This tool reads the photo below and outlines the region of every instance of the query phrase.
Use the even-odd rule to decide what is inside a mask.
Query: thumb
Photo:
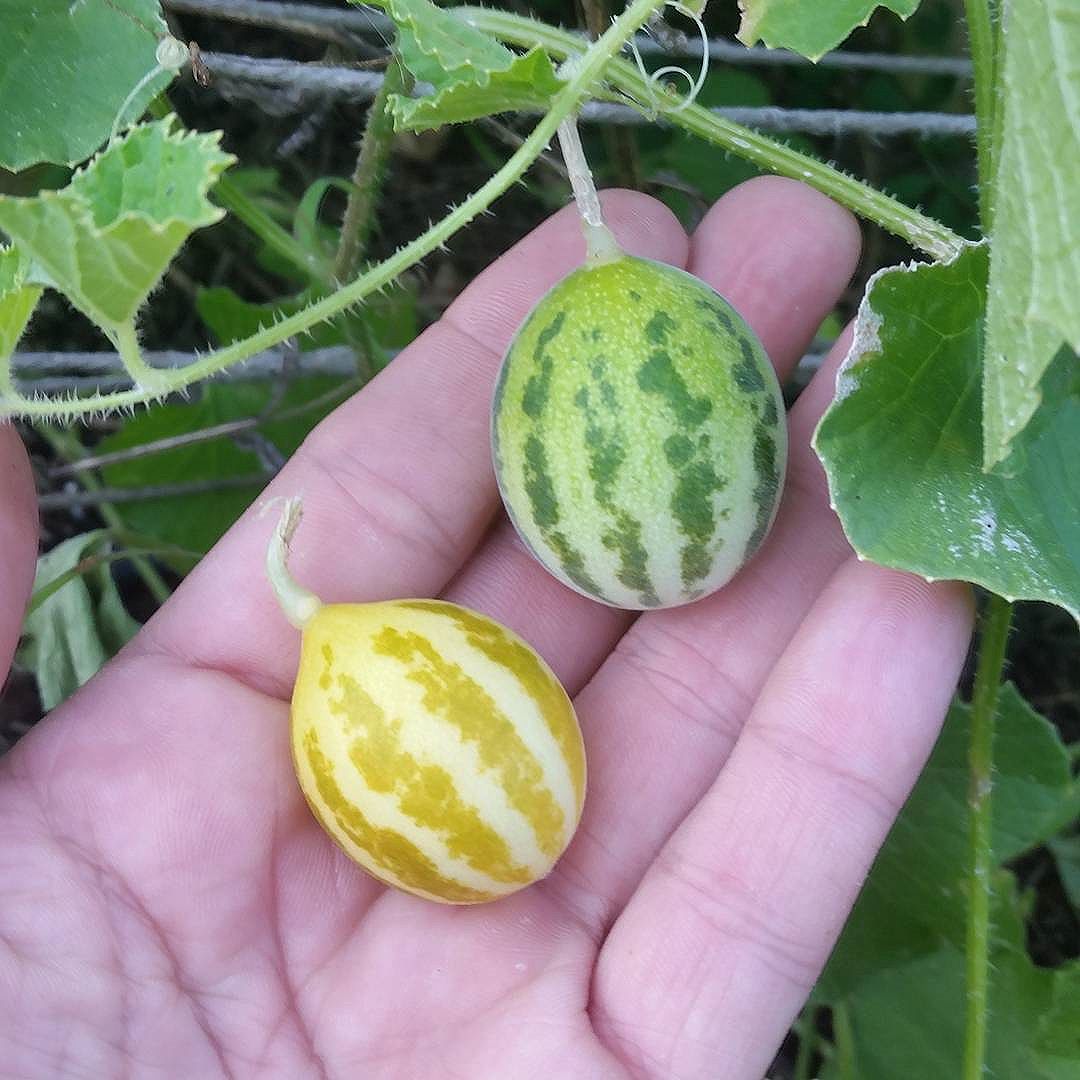
[[[12,426],[0,422],[0,687],[8,673],[32,587],[36,562],[38,521],[35,491],[28,459],[18,434]]]

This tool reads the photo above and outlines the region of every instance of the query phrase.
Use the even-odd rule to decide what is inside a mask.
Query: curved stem
[[[563,120],[574,112],[616,54],[655,10],[661,7],[664,0],[634,0],[599,40],[581,55],[571,78],[554,98],[550,109],[500,170],[444,218],[390,257],[335,293],[243,340],[215,351],[195,363],[169,373],[160,391],[137,389],[109,394],[99,394],[74,401],[51,402],[17,397],[4,401],[7,413],[34,418],[67,418],[92,412],[144,403],[213,375],[288,338],[304,332],[356,304],[431,253],[484,210],[522,176],[552,138]]]
[[[988,1003],[991,879],[993,863],[992,838],[993,739],[998,699],[1013,605],[1000,596],[991,595],[983,619],[972,703],[969,751],[970,869],[966,947],[966,1014],[963,1080],[980,1080],[984,1075]]]
[[[110,332],[122,363],[140,390],[152,395],[158,393],[168,386],[169,377],[167,373],[150,366],[143,357],[133,322],[128,322],[111,327]]]
[[[966,241],[944,225],[880,191],[821,162],[694,104],[661,111],[663,119],[770,171],[808,184],[866,219],[905,239],[908,243],[936,259],[951,260],[962,251]],[[472,7],[455,9],[468,23],[509,43],[527,47],[539,44],[558,59],[581,53],[582,41],[577,35],[508,12]],[[614,59],[604,69],[604,79],[638,101],[650,101],[648,83],[630,62]]]
[[[581,142],[575,119],[569,115],[559,126],[558,137],[582,224],[589,261],[593,263],[608,262],[622,254],[622,250],[604,221],[596,187]]]
[[[287,565],[291,541],[302,519],[302,501],[298,496],[286,500],[279,520],[268,546],[266,560],[267,575],[280,605],[287,619],[298,629],[302,629],[322,606],[322,602],[316,595],[299,584],[290,574]],[[273,505],[274,499],[267,507]]]

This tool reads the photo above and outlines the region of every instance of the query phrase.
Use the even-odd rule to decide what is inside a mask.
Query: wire
[[[260,0],[164,0],[164,6],[172,11],[291,31],[338,41],[343,31],[357,35],[374,34],[385,39],[394,34],[393,20],[373,9],[341,10],[323,6]],[[972,68],[968,59],[957,57],[911,57],[877,53],[841,50],[827,53],[816,62],[818,67],[971,78]],[[709,41],[709,58],[731,64],[762,65],[806,65],[811,62],[795,52],[758,46],[749,48],[727,40],[713,39]],[[659,43],[645,35],[638,37],[637,46],[642,54],[701,58],[701,43],[673,33],[671,42]]]
[[[230,54],[202,53],[203,60],[227,98],[250,101],[274,116],[303,111],[327,97],[355,102],[368,102],[374,97],[382,81],[382,74],[350,68],[277,59],[258,59]],[[721,107],[710,110],[725,118],[762,130],[827,135],[860,133],[885,137],[906,134],[967,137],[975,130],[975,119],[972,115],[929,112],[880,112],[876,111],[788,109],[773,107]],[[582,121],[640,125],[649,121],[629,106],[594,101],[585,103],[580,114]]]

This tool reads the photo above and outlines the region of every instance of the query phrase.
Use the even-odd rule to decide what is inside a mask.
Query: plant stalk
[[[635,132],[629,128],[605,123],[602,129],[602,136],[606,153],[617,183],[632,190],[640,190],[642,186],[641,168]],[[606,0],[580,0],[586,30],[592,40],[598,39],[605,31],[609,22],[609,13]]]
[[[149,559],[141,555],[131,554],[131,563],[159,605],[165,603],[171,595],[171,590]],[[84,451],[81,443],[71,432],[54,430],[39,424],[35,430],[60,456],[69,461],[77,459]],[[113,506],[103,502],[97,508],[101,517],[111,529],[120,530],[125,528],[122,518]],[[80,481],[88,490],[95,491],[104,486],[91,474],[80,476]]]
[[[849,1009],[846,1003],[842,1002],[832,1005],[833,1036],[836,1048],[836,1074],[840,1080],[857,1080],[855,1038]]]
[[[447,216],[388,258],[336,292],[242,340],[216,350],[192,364],[169,373],[166,391],[177,391],[221,371],[314,326],[355,305],[430,254],[483,211],[522,176],[555,135],[561,122],[575,111],[624,44],[660,5],[664,0],[633,0],[600,40],[580,55],[571,78],[552,100],[551,107],[503,167]],[[93,395],[73,401],[41,401],[18,396],[9,401],[9,412],[31,418],[61,418],[144,403],[160,395],[138,389]]]
[[[291,263],[312,282],[318,284],[331,284],[332,277],[329,267],[302,245],[239,187],[228,175],[224,173],[217,181],[213,189],[213,197],[220,205],[231,213],[271,249]]]
[[[993,217],[993,183],[996,165],[995,142],[996,133],[997,77],[996,36],[988,0],[964,0],[965,14],[974,73],[974,96],[977,130],[976,144],[980,210],[983,234],[990,235]]]
[[[391,94],[409,94],[413,79],[393,53],[382,83],[370,106],[359,152],[351,179],[352,186],[342,224],[339,245],[333,268],[333,279],[342,284],[354,279],[364,260],[374,223],[374,214],[391,149],[394,130],[388,100]]]
[[[330,275],[327,267],[275,221],[226,174],[219,177],[213,188],[213,196],[220,205],[230,212],[271,249],[291,263],[313,282],[330,284]],[[165,90],[148,104],[148,112],[159,121],[175,112]]]
[[[620,256],[622,251],[614,236],[604,222],[600,203],[591,172],[581,142],[574,116],[568,116],[559,126],[558,137],[581,221],[586,242],[587,256],[590,263],[596,264],[610,261]]]
[[[805,182],[864,218],[899,236],[916,248],[939,260],[951,260],[963,250],[966,241],[941,223],[858,180],[807,155],[802,154],[748,128],[724,119],[696,103],[681,108],[661,110],[661,118],[772,172]],[[582,42],[575,34],[508,12],[469,6],[455,9],[466,22],[511,44],[527,47],[541,45],[558,60],[581,54]],[[648,102],[655,97],[634,64],[615,58],[604,67],[603,78],[637,102]]]
[[[982,622],[972,703],[969,751],[969,798],[970,884],[967,911],[966,958],[966,1013],[963,1080],[982,1080],[984,1074],[988,1005],[991,881],[993,863],[992,832],[993,745],[996,714],[1012,612],[1012,604],[998,595],[991,595]]]

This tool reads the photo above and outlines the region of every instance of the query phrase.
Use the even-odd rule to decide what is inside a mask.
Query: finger
[[[476,544],[496,509],[497,497],[489,451],[489,402],[498,364],[512,334],[534,301],[584,256],[584,246],[576,213],[570,208],[548,221],[480,276],[443,317],[366,388],[322,423],[269,488],[266,495],[303,495],[306,518],[295,540],[293,569],[299,580],[327,601],[361,601],[437,594]],[[250,510],[190,576],[149,627],[135,649],[169,653],[192,665],[226,670],[254,686],[280,696],[288,694],[296,664],[297,635],[279,613],[261,567],[272,523]],[[664,252],[672,221],[669,211],[642,195],[616,192],[607,202],[613,227],[629,246]]]
[[[33,584],[36,561],[38,520],[35,489],[27,457],[18,434],[12,426],[0,422],[0,688],[8,673],[23,621],[26,606]]]
[[[803,185],[770,179],[753,181],[732,191],[717,203],[696,232],[688,267],[727,297],[762,338],[782,380],[787,377],[849,276],[858,242],[857,229],[848,215]],[[597,605],[558,585],[522,549],[508,527],[495,531],[469,562],[448,593],[453,600],[483,609],[512,625],[520,619],[523,633],[536,645],[573,694],[578,691],[633,619]],[[621,745],[622,735],[614,736],[622,721],[610,719],[611,729],[596,734],[597,753],[612,753],[611,738]]]
[[[549,884],[600,932],[630,895],[661,845],[714,779],[768,673],[832,572],[851,553],[828,501],[820,466],[809,445],[808,409],[800,402],[790,420],[791,439],[786,485],[780,512],[767,542],[746,568],[719,593],[689,607],[649,613],[637,621],[576,702],[590,733],[590,792],[583,823]],[[858,258],[858,232],[848,213],[805,186],[769,180],[753,182],[734,191],[727,207],[722,199],[706,230],[695,236],[692,261],[720,291],[737,297],[750,324],[770,342],[782,365],[792,365],[848,281]],[[732,250],[741,222],[748,225],[745,248]],[[633,820],[627,821],[626,791],[643,793],[628,810]],[[731,273],[732,286],[716,274]],[[801,257],[798,236],[804,236],[805,252]]]
[[[620,1050],[624,1060],[648,1073],[647,1062],[661,1060],[670,1065],[669,1076],[760,1077],[820,972],[873,859],[936,739],[966,653],[973,618],[969,588],[953,583],[930,585],[921,579],[850,560],[834,577],[777,667],[724,770],[709,793],[667,844],[606,941],[594,984],[594,1020]],[[647,1029],[637,1022],[641,1015],[651,1016]]]

